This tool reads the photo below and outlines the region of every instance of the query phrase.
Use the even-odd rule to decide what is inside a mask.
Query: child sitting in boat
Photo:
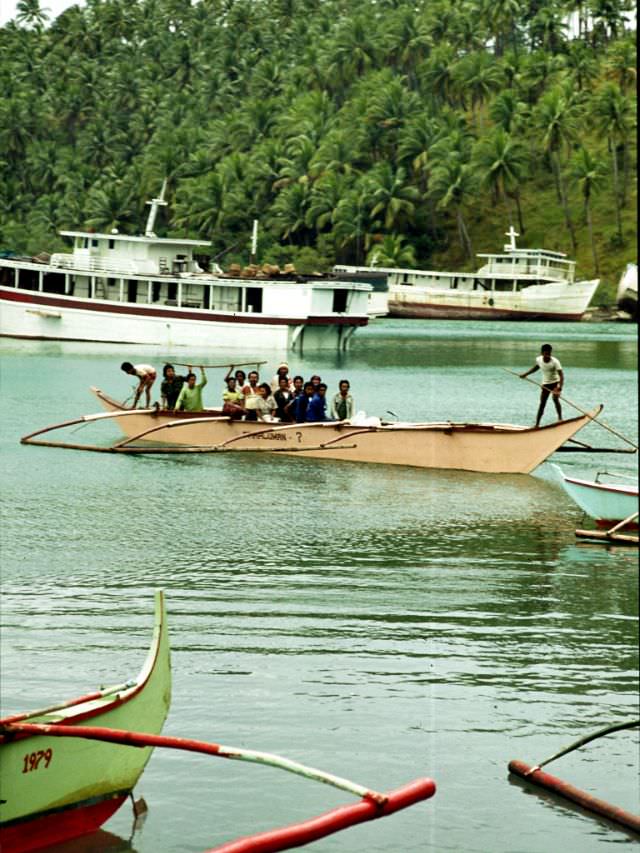
[[[151,390],[156,378],[156,370],[151,365],[145,364],[134,365],[129,362],[122,362],[121,368],[126,374],[135,376],[139,379],[139,383],[136,389],[132,409],[135,409],[144,389],[146,398],[146,407],[150,409]]]

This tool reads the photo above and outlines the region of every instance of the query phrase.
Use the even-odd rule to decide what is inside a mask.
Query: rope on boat
[[[638,451],[638,445],[611,427],[603,421],[599,420],[598,417],[592,415],[588,412],[562,395],[556,395],[562,400],[573,408],[585,415],[592,421],[613,434]],[[528,377],[521,377],[519,373],[503,367],[504,371],[520,378],[522,378],[542,389],[544,385]]]

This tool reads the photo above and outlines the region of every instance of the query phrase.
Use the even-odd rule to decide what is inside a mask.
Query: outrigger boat
[[[288,453],[303,452],[307,457],[491,473],[530,473],[601,412],[602,405],[583,415],[540,428],[494,423],[387,423],[374,418],[361,425],[348,421],[296,424],[284,424],[233,420],[216,409],[198,413],[164,411],[159,409],[129,410],[94,387],[94,391],[107,413],[89,415],[39,430],[23,437],[22,443],[110,452],[144,453],[242,451],[278,451]],[[56,429],[112,417],[126,438],[111,447],[53,442],[37,437]]]
[[[570,498],[589,516],[596,521],[597,526],[603,528],[609,528],[613,525],[638,513],[638,501],[639,493],[637,479],[608,472],[598,473],[593,481],[568,476],[558,465],[553,465],[561,478],[562,486]],[[633,480],[629,483],[602,482],[598,479],[602,476]],[[634,527],[638,526],[636,521]]]
[[[132,729],[156,735],[161,731],[169,709],[171,693],[170,653],[163,594],[158,591],[155,602],[155,623],[151,647],[138,678],[40,710],[10,716],[0,720],[0,849],[5,853],[23,853],[95,831],[117,810],[131,793],[151,755],[152,748],[124,750],[107,742],[87,742],[70,737],[62,739],[37,733],[38,727],[48,726],[73,732],[96,726],[124,730]]]
[[[437,789],[432,779],[423,777],[385,794],[346,779],[271,753],[178,737],[167,737],[159,734],[167,714],[170,700],[169,649],[163,595],[157,592],[154,641],[140,676],[135,680],[38,711],[6,717],[0,721],[0,848],[3,853],[26,853],[96,831],[130,795],[154,747],[167,748],[270,766],[357,795],[360,800],[298,823],[221,844],[208,853],[261,853],[295,848],[360,823],[384,817],[432,797]]]

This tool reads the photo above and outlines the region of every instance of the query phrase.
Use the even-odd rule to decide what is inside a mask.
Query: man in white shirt
[[[560,402],[560,397],[564,379],[564,375],[561,364],[558,359],[551,355],[553,346],[544,343],[541,348],[541,355],[537,357],[535,365],[525,372],[520,374],[520,378],[524,378],[540,369],[542,373],[542,389],[535,427],[540,427],[540,422],[549,396],[551,393],[558,416],[558,420],[562,420],[562,414]]]

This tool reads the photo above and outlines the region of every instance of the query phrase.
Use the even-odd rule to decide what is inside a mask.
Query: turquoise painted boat
[[[599,482],[597,478],[592,481],[567,476],[558,465],[553,464],[560,477],[564,490],[575,503],[601,527],[611,527],[618,522],[629,518],[638,512],[638,483],[625,483]]]
[[[170,653],[163,593],[157,592],[155,602],[155,620],[152,644],[138,677],[122,684],[100,690],[48,708],[0,719],[0,849],[5,853],[24,853],[95,831],[116,811],[132,791],[151,755],[152,748],[128,749],[108,742],[21,733],[11,727],[26,724],[46,724],[83,727],[99,727],[159,734],[169,711],[171,692]]]

